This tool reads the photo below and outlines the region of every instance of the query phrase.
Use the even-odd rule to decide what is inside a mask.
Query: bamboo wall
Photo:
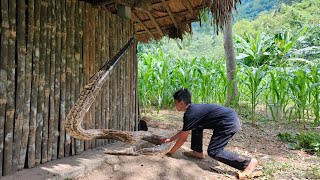
[[[0,19],[1,23],[0,80],[0,175],[7,175],[24,168],[30,168],[42,163],[67,156],[78,154],[86,150],[113,142],[109,140],[102,140],[82,141],[73,139],[65,131],[65,119],[69,110],[74,104],[84,86],[95,73],[114,55],[123,47],[133,34],[133,25],[130,21],[122,19],[104,10],[96,8],[82,1],[72,0],[1,0],[1,12]],[[136,47],[133,45],[105,84],[103,89],[87,114],[83,125],[85,129],[92,128],[107,128],[125,130],[133,130],[137,117],[137,66]]]

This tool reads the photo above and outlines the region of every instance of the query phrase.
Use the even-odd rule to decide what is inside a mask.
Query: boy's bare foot
[[[257,159],[253,158],[252,158],[249,164],[244,171],[238,173],[238,177],[240,180],[249,179],[247,178],[251,179],[253,177],[253,173],[255,169],[258,164],[258,163]]]
[[[191,157],[200,159],[204,159],[205,158],[204,154],[199,152],[193,151],[186,151],[182,153],[184,154],[184,155],[188,157]]]

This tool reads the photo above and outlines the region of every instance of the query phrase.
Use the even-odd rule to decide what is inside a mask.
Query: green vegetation
[[[301,133],[280,133],[279,132],[278,137],[281,141],[288,142],[289,142],[289,148],[294,149],[301,149],[307,152],[314,153],[318,155],[320,155],[320,134],[316,132],[305,132]]]

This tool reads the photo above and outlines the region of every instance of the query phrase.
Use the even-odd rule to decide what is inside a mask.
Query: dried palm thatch
[[[229,16],[232,16],[232,10],[236,8],[236,4],[242,0],[92,0],[88,1],[96,6],[100,6],[106,10],[110,11],[113,13],[119,13],[119,9],[125,6],[130,8],[131,19],[134,23],[136,31],[136,37],[138,41],[146,42],[152,39],[158,39],[166,35],[172,38],[181,38],[183,33],[191,33],[191,23],[200,20],[200,11],[205,9],[212,13],[213,17],[213,21],[217,32],[223,28]]]

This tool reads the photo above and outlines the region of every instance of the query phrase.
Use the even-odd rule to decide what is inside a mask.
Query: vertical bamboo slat
[[[65,111],[66,115],[67,115],[71,107],[71,93],[72,75],[72,52],[71,54],[72,49],[71,22],[71,14],[70,16],[71,10],[71,0],[66,0],[66,47],[66,95],[65,104],[66,108]],[[65,143],[64,152],[65,152],[64,156],[68,157],[70,154],[70,147],[71,141],[71,137],[66,131],[65,136]]]
[[[119,84],[119,89],[120,91],[118,100],[119,102],[118,114],[119,116],[120,129],[123,130],[125,129],[124,119],[123,117],[124,113],[123,96],[124,76],[123,72],[124,68],[123,69],[125,58],[125,56],[124,56],[119,65],[120,65],[119,70],[119,75],[120,79]],[[124,22],[123,19],[119,18],[119,22],[120,21],[118,26],[120,29],[119,28],[118,41],[120,42],[119,46],[119,50],[123,45],[124,43],[123,30],[124,26]]]
[[[61,81],[60,87],[61,85],[60,98],[60,127],[59,146],[59,151],[58,158],[60,158],[64,157],[65,137],[65,128],[66,108],[66,33],[67,35],[66,28],[66,15],[65,0],[60,0],[61,4],[61,24],[62,37],[61,38],[61,50],[62,48],[61,55],[61,70],[60,68],[61,75],[60,73],[61,77],[60,83]]]
[[[100,43],[101,39],[101,35],[99,18],[100,14],[100,9],[95,8],[94,10],[95,26],[95,66],[95,72],[99,71],[99,70],[101,66],[101,61],[100,57],[101,45]],[[95,101],[95,128],[97,129],[101,129],[101,90],[100,92],[96,98]],[[97,147],[101,146],[100,145],[100,140],[99,139],[95,141]]]
[[[55,109],[56,105],[55,104],[55,88],[56,68],[56,39],[56,24],[55,15],[56,17],[55,11],[56,5],[56,1],[50,1],[49,4],[48,8],[50,12],[49,15],[49,19],[48,17],[50,30],[49,32],[50,36],[48,35],[49,38],[51,42],[50,53],[49,52],[50,58],[50,82],[49,80],[50,86],[50,101],[49,112],[48,133],[48,141],[47,152],[48,156],[46,160],[51,161],[52,157],[53,147],[53,142],[55,138],[54,129],[55,113],[56,115]]]
[[[6,113],[7,91],[7,74],[8,52],[8,42],[10,31],[9,33],[8,1],[2,0],[0,5],[1,9],[1,22],[2,20],[1,27],[1,49],[0,54],[1,52],[0,71],[0,175],[4,174],[3,173],[2,169],[4,165],[3,163],[4,145],[4,128],[6,117]]]
[[[116,85],[116,90],[114,96],[115,94],[115,99],[114,103],[116,104],[116,112],[115,116],[116,126],[115,128],[118,130],[122,129],[121,128],[121,125],[120,120],[121,122],[120,110],[120,101],[121,101],[119,97],[120,97],[120,80],[121,82],[120,73],[120,65],[122,63],[119,63],[119,64],[115,69]],[[119,51],[121,45],[120,38],[120,28],[121,26],[120,22],[122,22],[118,19],[121,19],[117,16],[115,16],[115,22],[114,20],[116,30],[114,38],[115,38],[115,53]]]
[[[109,103],[110,109],[110,123],[109,127],[110,129],[114,129],[116,128],[115,125],[116,119],[115,121],[116,116],[115,107],[116,106],[114,102],[115,98],[114,94],[115,90],[115,78],[116,74],[114,69],[113,71],[110,75],[110,93],[109,95],[110,99]],[[110,60],[115,54],[115,41],[114,43],[115,37],[115,16],[111,14],[109,19],[110,19],[109,23],[110,25],[109,29],[110,35],[109,42],[109,46]],[[113,140],[110,141],[113,142]]]
[[[84,7],[84,3],[83,1],[79,1],[79,17],[80,21],[78,21],[79,23],[79,30],[80,28],[79,35],[79,46],[80,44],[79,52],[80,56],[79,67],[79,76],[80,82],[79,80],[80,92],[81,92],[84,86],[84,72],[83,74],[84,68],[84,57],[83,50],[84,30],[84,14],[85,12]],[[79,153],[81,153],[84,149],[84,142],[82,139],[80,142],[80,146]]]
[[[27,37],[27,47],[25,67],[25,81],[24,110],[24,119],[22,131],[21,147],[20,154],[18,169],[19,170],[23,169],[25,164],[26,156],[28,142],[29,130],[30,110],[31,92],[32,70],[32,57],[33,47],[34,25],[34,1],[32,0],[28,0],[28,8],[27,6],[28,15],[27,20],[28,18],[28,23],[26,26],[28,31],[27,32],[28,36]]]
[[[105,63],[107,63],[109,61],[110,57],[110,50],[109,52],[110,45],[109,40],[110,36],[109,25],[110,14],[105,12],[105,16],[106,16],[104,25],[105,24],[106,26],[104,31],[105,37],[104,36],[105,40]],[[106,88],[105,87],[106,91],[105,96],[106,96],[105,100],[106,104],[106,128],[109,128],[110,116],[110,103],[109,105],[110,97],[110,86],[111,78],[109,77],[105,84]],[[109,141],[110,140],[105,140],[105,143],[108,143]]]
[[[53,160],[58,158],[58,154],[59,136],[59,119],[61,111],[60,110],[60,94],[61,88],[60,84],[61,76],[61,63],[62,59],[61,48],[61,40],[63,35],[62,34],[61,29],[61,1],[59,0],[55,2],[57,3],[55,8],[56,12],[55,18],[56,28],[56,34],[55,39],[56,37],[55,56],[55,67],[54,98],[55,105],[54,109],[55,113],[54,114],[53,132],[52,153],[52,158]]]
[[[45,66],[44,75],[45,73],[44,82],[44,99],[43,120],[42,134],[41,151],[41,163],[43,163],[47,162],[48,156],[48,145],[49,115],[49,108],[50,88],[50,77],[51,55],[51,14],[51,2],[47,1],[46,8],[47,6],[47,13],[46,11],[47,18],[45,22],[46,27],[46,41],[45,54],[45,58],[40,60],[44,61],[45,65],[44,68]]]
[[[99,24],[101,25],[100,32],[100,39],[101,49],[99,53],[100,53],[100,58],[101,66],[102,66],[106,63],[105,48],[106,48],[105,41],[105,32],[106,34],[105,27],[105,11],[101,9],[99,12],[100,12],[100,19]],[[106,127],[105,123],[106,121],[106,85],[106,81],[105,83],[102,87],[101,98],[101,128],[105,129]],[[105,144],[105,140],[102,139],[100,143],[103,145]]]
[[[70,65],[71,72],[71,76],[70,95],[70,106],[68,112],[72,108],[75,103],[75,80],[76,82],[75,75],[75,67],[76,69],[75,62],[76,64],[75,59],[74,53],[75,41],[75,30],[74,26],[75,12],[76,1],[75,0],[71,0],[70,17],[69,24],[70,24],[69,28],[71,45],[70,49],[70,53],[71,61],[70,60],[71,66]],[[71,140],[70,149],[70,153],[71,155],[75,155],[75,140],[70,135]]]
[[[83,52],[84,62],[84,85],[88,83],[89,81],[90,76],[90,72],[89,53],[89,29],[90,31],[89,22],[89,6],[91,6],[87,3],[85,3],[85,10],[84,25],[83,23],[84,29],[84,48]],[[84,128],[87,128],[91,126],[89,126],[90,120],[90,109],[87,114],[85,116],[86,121],[84,123]],[[86,150],[91,148],[91,141],[85,141],[84,144],[84,149]]]
[[[17,66],[18,64],[17,71],[17,82],[16,95],[15,93],[16,99],[16,103],[15,124],[14,131],[13,164],[13,172],[17,171],[18,169],[19,161],[20,157],[20,153],[22,133],[22,127],[24,119],[24,110],[25,102],[24,104],[25,84],[25,63],[26,51],[25,28],[25,21],[26,11],[25,1],[23,0],[18,0],[17,9],[17,31],[18,29],[17,36]]]
[[[9,19],[9,32],[10,34],[8,40],[8,51],[7,74],[7,96],[6,113],[5,128],[4,133],[5,137],[4,146],[4,160],[3,175],[7,175],[12,173],[13,164],[12,160],[13,156],[13,142],[14,124],[15,102],[15,65],[16,67],[15,60],[15,53],[16,43],[15,45],[16,37],[16,1],[9,1],[8,17]]]
[[[43,124],[44,101],[44,97],[45,93],[44,94],[45,86],[45,70],[46,62],[45,64],[46,54],[47,32],[47,26],[46,22],[47,18],[47,2],[49,1],[45,0],[47,1],[41,1],[40,22],[40,50],[39,71],[39,83],[38,96],[37,101],[38,99],[37,110],[37,124],[36,133],[35,154],[35,165],[36,165],[40,164],[41,160],[41,153]]]
[[[79,84],[80,79],[79,75],[80,65],[80,57],[81,59],[80,50],[80,45],[81,47],[80,41],[80,37],[81,37],[80,33],[81,31],[80,26],[81,20],[80,16],[81,12],[80,6],[80,2],[77,1],[75,5],[76,5],[75,10],[75,15],[78,20],[77,19],[74,23],[75,42],[74,46],[75,54],[75,70],[74,68],[75,74],[75,79],[74,77],[75,83],[75,92],[74,90],[75,96],[75,100],[78,99],[80,91],[80,82]],[[80,154],[81,150],[80,149],[80,140],[76,139],[75,142],[74,149],[75,147],[75,154]]]
[[[129,50],[126,55],[125,58],[124,69],[123,73],[124,73],[125,80],[124,85],[124,108],[125,106],[124,113],[124,121],[126,126],[125,130],[128,131],[129,131],[129,123],[128,112],[129,108],[128,99],[128,62],[130,59],[130,50]],[[128,25],[129,25],[129,21],[125,21],[125,26],[124,35],[125,41],[123,42],[127,42],[129,39],[128,35],[129,30]]]
[[[90,20],[90,32],[89,30],[90,36],[90,51],[89,49],[90,57],[90,78],[94,75],[96,71],[95,66],[95,31],[96,33],[95,24],[95,10],[91,5],[89,13],[91,15],[89,16]],[[91,107],[90,115],[91,119],[90,126],[93,130],[95,127],[95,107],[93,104]],[[95,142],[95,140],[92,140],[91,143],[91,149],[93,149],[96,147]]]
[[[33,61],[32,60],[33,65],[32,70],[33,68],[32,77],[32,81],[31,102],[31,110],[29,126],[30,130],[29,132],[28,145],[28,168],[30,168],[34,167],[35,163],[35,150],[36,132],[37,124],[36,120],[37,116],[37,106],[38,102],[37,99],[38,95],[39,77],[39,62],[40,56],[39,58],[40,38],[40,1],[35,1],[34,6],[34,25],[35,23],[34,40]]]

